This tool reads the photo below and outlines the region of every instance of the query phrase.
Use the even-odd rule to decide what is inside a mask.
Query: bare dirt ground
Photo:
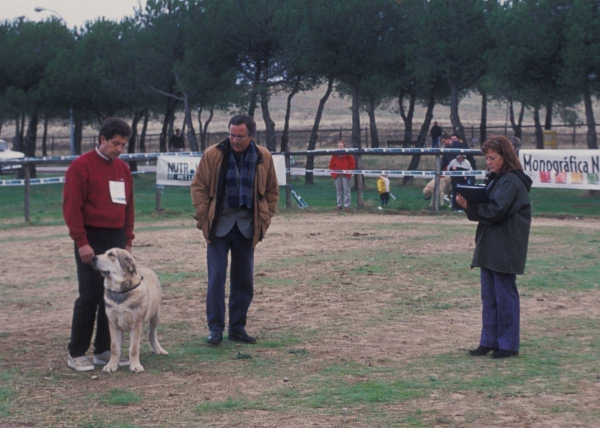
[[[468,269],[475,225],[462,218],[333,213],[329,214],[287,214],[276,217],[266,240],[256,248],[256,295],[249,314],[248,331],[260,337],[258,346],[239,346],[227,341],[217,350],[205,344],[204,302],[206,286],[205,244],[190,222],[178,220],[138,225],[133,252],[139,263],[156,269],[163,283],[163,310],[159,338],[169,357],[153,357],[144,337],[141,360],[147,371],[136,376],[124,370],[109,376],[100,371],[76,373],[66,367],[66,353],[76,286],[73,245],[64,226],[0,230],[0,381],[8,390],[4,415],[0,412],[0,426],[172,426],[259,427],[402,426],[587,427],[598,426],[600,411],[600,381],[597,377],[557,376],[556,389],[551,378],[541,376],[540,385],[499,385],[497,394],[488,388],[431,387],[406,398],[393,379],[448,379],[450,386],[492,373],[503,378],[532,369],[526,353],[536,354],[533,344],[520,358],[493,364],[489,359],[473,361],[464,352],[478,342],[480,321],[477,273]],[[523,337],[570,335],[576,331],[561,331],[561,320],[600,320],[600,293],[598,289],[584,292],[531,292],[521,294]],[[394,386],[388,394],[400,394],[393,399],[364,397],[335,401],[341,387],[337,382]],[[598,234],[600,221],[535,219],[533,230],[567,230],[579,233]],[[121,406],[108,403],[105,397],[114,387],[134,392],[142,402]],[[241,399],[242,407],[211,408],[209,403],[220,403]],[[533,256],[544,236],[532,237]],[[322,399],[322,407],[309,401]],[[547,319],[555,320],[548,331]],[[236,359],[247,354],[253,359]]]

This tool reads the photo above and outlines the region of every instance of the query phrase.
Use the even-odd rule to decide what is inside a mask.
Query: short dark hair
[[[228,129],[232,125],[238,126],[239,125],[246,125],[248,132],[248,136],[254,136],[256,131],[256,124],[251,116],[247,115],[239,114],[240,115],[235,115],[229,120]]]
[[[111,139],[116,135],[128,138],[131,134],[132,131],[130,126],[128,123],[121,119],[113,117],[107,117],[103,122],[100,128],[99,134],[99,138],[104,137],[107,141]]]
[[[508,172],[518,170],[523,170],[522,166],[515,150],[511,142],[505,136],[490,136],[483,145],[481,149],[485,156],[490,151],[492,151],[499,154],[504,160],[502,168],[503,172]]]

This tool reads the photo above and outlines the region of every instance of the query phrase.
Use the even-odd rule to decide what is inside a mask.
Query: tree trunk
[[[205,151],[209,144],[208,139],[208,127],[214,115],[214,102],[210,108],[209,112],[209,116],[203,126],[202,121],[201,117],[203,110],[201,106],[198,110],[198,118],[199,128],[201,133],[200,150]]]
[[[588,149],[593,150],[598,150],[598,142],[596,130],[596,123],[594,115],[592,99],[590,91],[589,83],[585,83],[583,96],[584,100],[585,110],[587,129],[587,139]]]
[[[536,149],[540,150],[544,149],[544,143],[543,132],[540,120],[539,107],[537,103],[534,107],[533,117],[534,121],[535,129],[536,145]]]
[[[250,95],[248,110],[248,116],[254,117],[257,104],[258,96],[258,89],[260,85],[261,79],[262,70],[262,66],[259,60],[257,63],[251,90]]]
[[[360,83],[354,83],[352,90],[352,148],[362,149],[361,140],[360,113]],[[364,175],[355,175],[355,186],[357,190],[357,207],[363,207],[364,205],[362,190],[364,182]],[[363,169],[363,163],[362,156],[356,156],[356,167],[359,171]]]
[[[428,98],[425,116],[424,121],[421,127],[418,138],[417,143],[417,148],[423,148],[425,145],[429,128],[430,128],[431,122],[433,118],[433,113],[435,105],[435,88],[433,88],[430,93]],[[408,170],[416,170],[420,162],[421,155],[413,155],[408,167]],[[414,177],[410,176],[404,176],[402,184],[403,186],[413,181]]]
[[[552,128],[552,122],[553,108],[553,104],[551,101],[547,103],[546,108],[545,120],[544,129],[547,130],[551,130]]]
[[[168,132],[169,126],[172,122],[174,115],[175,106],[177,101],[172,97],[170,95],[167,99],[167,105],[164,118],[161,132],[159,142],[159,152],[163,153],[167,151],[167,144]]]
[[[138,131],[137,129],[139,121],[144,117],[144,111],[139,111],[141,112],[134,113],[131,126],[131,134],[128,141],[128,148],[127,153],[132,154],[136,153],[136,143],[138,135]],[[137,165],[137,161],[129,161],[130,172],[134,172],[138,171]]]
[[[20,143],[22,148],[22,152],[26,150],[25,143],[25,127],[26,115],[24,112],[21,116],[20,136]]]
[[[512,96],[509,100],[509,114],[511,126],[516,137],[520,139],[522,138],[522,124],[524,115],[525,107],[524,103],[521,104],[518,121],[515,121],[514,112],[514,106]]]
[[[76,155],[81,155],[82,149],[82,141],[83,119],[80,112],[74,110],[73,114],[74,116],[74,151]],[[94,146],[98,144],[97,140],[94,144]]]
[[[409,148],[412,141],[412,130],[416,97],[415,91],[407,91],[401,90],[399,97],[399,108],[401,117],[403,121],[405,127],[404,132],[404,137],[403,148]],[[408,110],[405,109],[404,102],[404,95],[408,95],[409,104],[408,105]]]
[[[375,104],[373,100],[369,100],[368,105],[368,112],[370,128],[371,144],[371,148],[379,148],[380,144],[378,136],[378,130],[376,122],[375,111]]]
[[[193,123],[191,108],[189,101],[189,96],[186,92],[184,95],[184,107],[185,113],[184,122],[187,127],[187,133],[190,150],[195,152],[199,151],[199,147]]]
[[[487,106],[488,102],[487,97],[487,93],[484,89],[480,89],[481,95],[482,96],[481,103],[480,129],[480,146],[487,138]]]
[[[461,122],[459,112],[459,90],[458,86],[449,80],[448,82],[451,90],[450,104],[451,112],[450,117],[453,129],[453,133],[456,133],[461,140],[466,141],[464,130],[464,128]]]
[[[13,141],[13,146],[12,150],[22,152],[24,152],[23,134],[23,130],[24,124],[22,120],[22,115],[17,115],[15,122],[15,135]]]
[[[281,152],[285,152],[289,151],[289,122],[291,114],[291,106],[293,97],[299,92],[301,80],[301,76],[297,76],[292,89],[287,98],[285,117],[284,123],[284,127],[281,139]]]
[[[276,150],[277,143],[275,135],[275,124],[271,118],[269,109],[268,100],[269,96],[268,95],[267,81],[264,81],[260,88],[260,101],[263,118],[265,123],[266,131],[266,148],[271,152],[275,152]]]
[[[24,142],[24,152],[26,157],[35,157],[37,137],[37,129],[38,125],[39,115],[37,111],[33,111],[29,119],[27,130]],[[35,164],[31,164],[29,167],[30,174],[30,178],[37,178],[36,168]],[[24,178],[24,168],[20,169],[20,170],[17,178],[21,179]]]
[[[144,112],[144,119],[142,129],[140,136],[140,153],[147,153],[145,141],[149,119],[150,114],[148,109],[147,108]]]
[[[332,75],[328,79],[327,89],[323,97],[320,99],[317,111],[313,125],[309,139],[308,150],[315,150],[318,137],[318,132],[325,105],[332,91],[334,79]],[[314,185],[313,173],[312,171],[314,168],[314,155],[308,155],[306,163],[305,185]]]
[[[43,127],[42,146],[42,156],[45,157],[47,156],[47,144],[48,124],[49,120],[47,115],[48,114],[44,115]]]

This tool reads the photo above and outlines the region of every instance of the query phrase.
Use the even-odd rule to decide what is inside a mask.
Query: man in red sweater
[[[132,128],[124,121],[117,118],[108,118],[102,123],[99,134],[99,145],[89,152],[81,156],[72,162],[66,173],[63,195],[63,215],[71,237],[74,241],[79,295],[75,302],[71,330],[71,338],[68,348],[68,366],[77,371],[88,371],[94,369],[94,364],[106,364],[110,356],[110,335],[103,297],[104,293],[103,277],[91,267],[92,257],[114,247],[125,248],[130,252],[133,238],[134,217],[133,182],[131,173],[127,164],[118,158],[127,144]],[[85,355],[91,343],[95,319],[97,323],[93,361]],[[123,360],[121,365],[126,365],[128,361]]]
[[[337,209],[340,210],[343,208],[350,208],[351,204],[351,180],[352,175],[351,173],[341,174],[332,172],[331,175],[335,183],[337,195]],[[328,166],[330,170],[354,170],[356,166],[355,160],[352,154],[341,154],[337,155],[333,155]],[[345,143],[340,140],[337,144],[337,149],[345,149]]]

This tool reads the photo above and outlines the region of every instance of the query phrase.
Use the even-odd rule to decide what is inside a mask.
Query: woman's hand
[[[462,195],[458,194],[456,196],[456,202],[462,207],[466,210],[467,210],[467,206],[468,204],[466,200]]]

